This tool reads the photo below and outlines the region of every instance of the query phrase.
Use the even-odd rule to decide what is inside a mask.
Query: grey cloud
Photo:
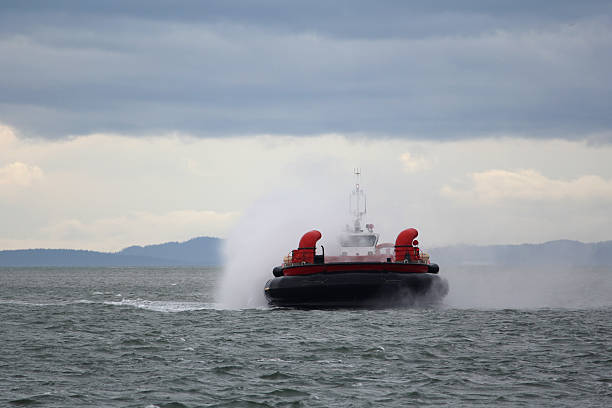
[[[252,133],[288,133],[351,132],[378,135],[442,138],[469,137],[487,133],[516,132],[535,137],[579,137],[611,129],[612,71],[612,29],[610,7],[606,2],[526,2],[510,7],[494,2],[339,2],[331,6],[326,2],[232,2],[146,2],[4,2],[0,14],[0,120],[30,134],[52,137],[101,131],[138,133],[179,130],[205,136]]]
[[[341,0],[332,2],[317,0],[289,1],[279,0],[234,1],[220,0],[185,0],[178,2],[170,2],[163,0],[142,0],[138,1],[110,0],[102,2],[85,2],[77,0],[35,1],[5,0],[2,6],[5,12],[16,15],[22,22],[39,25],[41,14],[55,23],[84,24],[104,18],[115,18],[122,17],[155,21],[175,21],[193,23],[228,23],[294,32],[303,31],[350,37],[364,37],[415,36],[474,33],[480,30],[513,28],[517,26],[540,25],[550,22],[569,21],[610,13],[612,7],[607,0],[578,2],[571,0],[540,1],[536,2],[523,0],[507,2],[484,0],[465,0],[415,1],[391,0],[374,2],[367,0]],[[11,27],[19,27],[9,19],[5,19]]]

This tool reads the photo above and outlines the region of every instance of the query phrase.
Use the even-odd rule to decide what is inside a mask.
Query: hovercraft
[[[353,230],[348,229],[340,238],[340,254],[336,256],[326,256],[324,246],[318,255],[315,247],[322,234],[317,230],[309,231],[301,237],[298,247],[283,259],[283,263],[273,269],[274,278],[266,282],[264,290],[266,299],[271,306],[305,308],[367,307],[372,308],[383,307],[406,306],[434,303],[442,299],[448,292],[448,283],[438,275],[439,266],[429,262],[429,255],[420,250],[416,238],[419,232],[414,228],[408,228],[399,233],[394,244],[388,243],[378,244],[379,235],[373,231],[373,224],[366,224],[366,231],[361,230],[361,217],[366,213],[357,206]],[[356,189],[358,200],[360,191],[358,182]]]

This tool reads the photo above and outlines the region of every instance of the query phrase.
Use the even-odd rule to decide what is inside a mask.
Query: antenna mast
[[[351,215],[354,219],[354,228],[355,232],[362,232],[361,226],[363,217],[366,213],[366,200],[364,191],[360,187],[360,178],[361,172],[359,168],[354,168],[355,182],[355,188],[352,192],[350,197],[349,206],[349,211]],[[362,199],[364,204],[363,207],[363,211],[361,205]]]

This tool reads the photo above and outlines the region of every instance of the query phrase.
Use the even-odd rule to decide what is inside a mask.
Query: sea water
[[[441,304],[418,308],[375,310],[305,310],[275,309],[262,306],[233,310],[217,302],[217,290],[224,271],[213,268],[0,268],[0,406],[89,407],[247,407],[302,406],[306,407],[451,406],[494,406],[612,407],[612,271],[605,269],[566,269],[541,279],[537,271],[495,270],[481,267],[445,268],[442,273],[449,281],[450,293]]]

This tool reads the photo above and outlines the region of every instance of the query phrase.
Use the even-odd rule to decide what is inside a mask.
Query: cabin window
[[[341,239],[341,246],[346,247],[371,247],[375,246],[376,242],[376,236],[374,235],[369,236],[367,235],[364,236],[360,235],[353,236],[343,236]]]

